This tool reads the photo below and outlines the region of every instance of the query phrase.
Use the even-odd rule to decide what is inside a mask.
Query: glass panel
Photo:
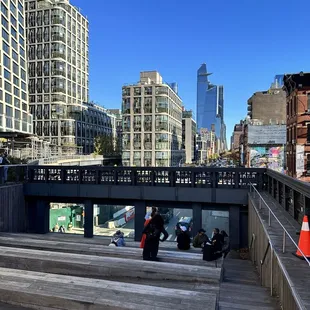
[[[207,210],[203,210],[202,213],[202,227],[206,232],[206,233],[210,239],[211,238],[213,233],[214,228],[218,228],[220,231],[222,230],[226,231],[227,234],[229,234],[229,211]]]

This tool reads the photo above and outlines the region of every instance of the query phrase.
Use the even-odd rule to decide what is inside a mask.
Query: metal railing
[[[218,188],[244,189],[248,190],[249,183],[255,183],[258,187],[265,173],[265,169],[237,168],[204,168],[176,167],[108,167],[86,166],[82,167],[78,166],[29,166],[28,182],[33,183],[51,183],[74,184],[118,185],[135,186],[156,186],[181,187]]]
[[[23,182],[26,180],[28,173],[28,169],[29,165],[25,164],[20,164],[14,165],[1,165],[0,168],[0,185],[9,182],[9,183],[14,182],[14,183]]]
[[[278,218],[268,205],[264,199],[256,188],[251,182],[250,184],[250,192],[253,192],[253,196],[255,199],[257,194],[258,195],[259,201],[259,207],[260,211],[263,207],[262,204],[263,204],[267,207],[268,211],[268,225],[270,228],[271,224],[271,218],[273,217],[283,230],[282,243],[282,252],[285,253],[286,251],[286,236],[290,239],[292,243],[295,247],[301,254],[309,266],[310,268],[310,261],[307,257],[299,247],[285,227],[282,224]],[[269,238],[269,241],[272,248],[272,242]]]

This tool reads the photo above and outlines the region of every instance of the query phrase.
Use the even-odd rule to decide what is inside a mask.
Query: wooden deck
[[[301,309],[310,309],[310,295],[309,291],[310,283],[310,268],[304,260],[300,259],[293,255],[296,251],[295,247],[288,237],[286,239],[286,252],[282,253],[283,230],[278,222],[272,217],[271,220],[271,226],[268,225],[268,209],[264,205],[260,211],[259,207],[258,198],[256,194],[256,198],[252,197],[258,210],[259,216],[274,248],[275,254],[285,270],[291,283],[289,286],[295,297],[300,303]],[[261,192],[261,194],[268,205],[283,225],[293,238],[298,245],[299,237],[296,233],[296,231],[300,230],[300,225],[292,219],[282,207],[277,203],[275,199],[265,192]],[[277,292],[280,294],[285,294],[285,292]]]
[[[0,246],[48,251],[87,255],[115,257],[124,257],[136,260],[142,260],[142,249],[135,247],[125,246],[127,247],[110,247],[100,244],[89,244],[85,238],[82,239],[69,237],[70,242],[65,238],[61,238],[57,241],[53,240],[44,240],[40,238],[32,238],[25,234],[24,235],[18,234],[0,234]],[[159,250],[159,257],[161,262],[172,263],[178,263],[187,265],[208,266],[221,268],[222,264],[222,258],[216,261],[208,262],[202,260],[202,251],[179,251],[173,246],[174,251],[170,250],[167,250],[167,247]]]
[[[261,287],[258,275],[252,263],[248,260],[242,260],[228,256],[224,262],[224,276],[223,281],[220,286],[219,306],[219,310],[232,310],[236,309],[253,310],[280,310],[280,306],[278,304],[276,299],[271,297],[270,296],[268,289]]]

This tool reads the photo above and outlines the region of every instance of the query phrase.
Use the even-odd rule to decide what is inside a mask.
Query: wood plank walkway
[[[300,259],[292,254],[296,253],[296,249],[292,242],[286,237],[286,252],[282,253],[283,230],[278,222],[273,217],[271,221],[271,226],[268,225],[268,209],[263,206],[259,213],[265,228],[274,247],[276,253],[285,269],[294,288],[297,297],[303,305],[304,309],[310,309],[310,295],[309,291],[310,283],[310,266],[305,261]],[[287,213],[273,197],[266,192],[262,192],[260,193],[268,205],[298,245],[299,237],[296,233],[298,225],[292,219],[288,219]],[[254,200],[257,207],[258,207],[258,194]]]
[[[280,310],[280,307],[277,303],[277,299],[270,297],[269,290],[260,286],[258,275],[251,261],[247,260],[242,260],[238,258],[232,258],[230,254],[224,261],[224,279],[220,286],[219,306],[219,310],[233,310],[237,309],[252,310]]]

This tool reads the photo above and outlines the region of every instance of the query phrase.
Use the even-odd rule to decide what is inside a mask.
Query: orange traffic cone
[[[304,216],[303,221],[303,222],[300,234],[299,243],[298,245],[299,249],[297,249],[296,256],[301,257],[299,258],[304,258],[302,254],[303,253],[307,258],[310,258],[310,232],[309,225],[308,216]]]

